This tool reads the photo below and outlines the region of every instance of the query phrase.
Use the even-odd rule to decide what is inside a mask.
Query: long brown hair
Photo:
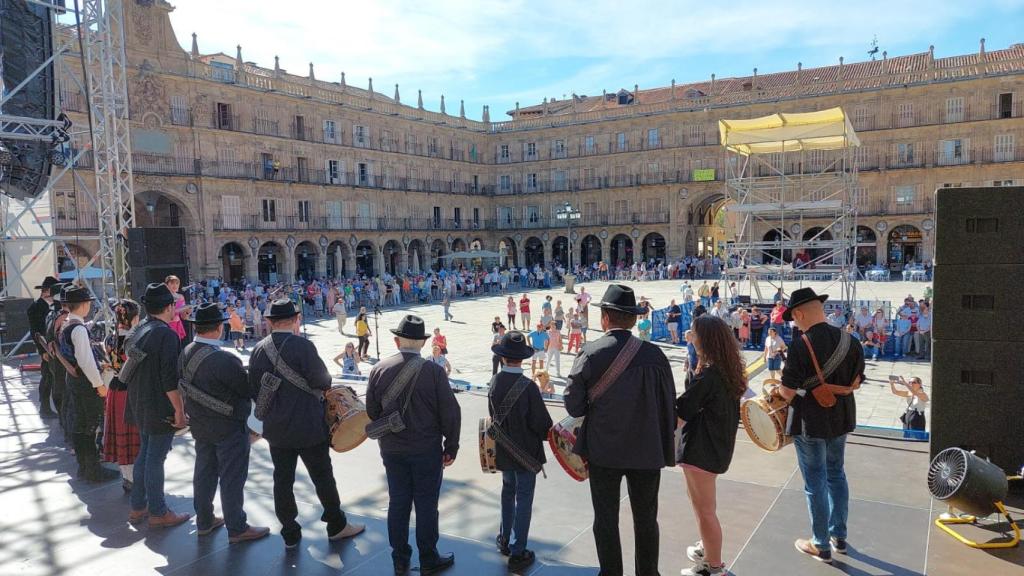
[[[724,321],[717,317],[709,315],[703,315],[693,320],[692,327],[699,343],[699,353],[701,363],[715,365],[726,381],[727,387],[734,397],[738,399],[742,397],[747,388],[747,381],[744,363],[740,354],[739,343],[736,339],[732,329]]]

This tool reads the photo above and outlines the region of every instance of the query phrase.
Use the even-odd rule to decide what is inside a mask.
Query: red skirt
[[[105,411],[103,445],[104,461],[117,463],[119,465],[129,465],[133,464],[138,454],[140,445],[140,437],[137,427],[126,422],[124,418],[128,392],[124,390],[109,390],[105,405]]]

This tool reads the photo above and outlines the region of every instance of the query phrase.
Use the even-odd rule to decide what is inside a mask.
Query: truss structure
[[[790,139],[777,133],[765,133],[766,140],[750,141],[745,145],[732,146],[723,138],[727,154],[725,187],[727,197],[733,202],[727,209],[736,215],[734,240],[727,243],[726,284],[748,280],[754,293],[760,298],[759,280],[767,280],[780,289],[787,282],[801,283],[810,280],[827,281],[839,286],[839,294],[832,293],[832,300],[845,302],[848,308],[856,299],[856,272],[855,261],[857,206],[855,196],[857,175],[853,149],[860,143],[843,115],[841,122],[849,131],[845,137],[811,144],[812,139]]]
[[[81,5],[55,0],[24,0],[49,9],[53,32],[53,55],[0,100],[0,134],[4,139],[41,140],[56,144],[78,136],[87,137],[91,145],[77,150],[60,165],[54,165],[44,191],[5,212],[0,233],[0,248],[5,259],[12,258],[7,244],[32,242],[34,254],[22,255],[14,264],[15,274],[0,288],[0,299],[9,297],[12,277],[19,276],[40,259],[52,254],[51,247],[74,263],[76,271],[80,269],[78,260],[70,249],[70,243],[90,242],[99,247],[82,268],[99,267],[102,278],[94,285],[85,283],[103,305],[110,298],[128,295],[127,229],[134,226],[133,188],[126,77],[126,62],[122,0],[85,0]],[[74,86],[87,97],[89,126],[72,125],[61,109],[61,99],[55,96],[55,120],[35,119],[2,114],[3,103],[52,65],[55,86]],[[84,204],[83,214],[95,209],[98,218],[97,232],[71,235],[55,234],[51,208],[57,190],[75,190],[77,203]],[[74,166],[90,152],[93,157],[94,186],[90,187]],[[96,314],[108,331],[115,329],[109,306],[99,305]],[[9,340],[21,338],[5,355],[14,355],[31,336],[11,334]],[[81,60],[74,56],[80,50]]]

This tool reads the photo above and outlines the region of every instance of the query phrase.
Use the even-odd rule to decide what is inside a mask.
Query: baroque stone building
[[[444,254],[476,248],[500,252],[510,264],[564,261],[571,245],[573,262],[618,261],[722,252],[729,235],[723,177],[726,156],[718,142],[717,120],[844,107],[863,143],[857,151],[858,263],[892,265],[932,257],[933,192],[937,187],[1024,184],[1024,154],[1015,144],[1024,137],[1024,44],[987,52],[982,39],[977,53],[937,59],[932,52],[876,60],[784,72],[703,81],[556,100],[508,111],[511,121],[493,121],[486,106],[481,121],[467,119],[462,106],[441,99],[439,112],[425,109],[422,95],[404,103],[398,90],[355,87],[342,74],[327,78],[312,67],[302,75],[245,61],[239,46],[234,54],[202,54],[194,36],[190,51],[179,46],[168,16],[173,8],[162,0],[125,2],[137,224],[185,227],[191,276],[270,280],[433,267]],[[70,184],[55,197],[56,229],[65,236],[96,229],[94,210]],[[86,123],[83,94],[66,78],[60,91],[63,107],[76,123]],[[567,202],[583,212],[568,243],[564,226],[553,214]],[[71,257],[86,255],[95,248],[83,243],[72,247]],[[810,153],[799,160],[811,166],[828,160]],[[85,155],[75,169],[88,172],[92,161]],[[802,227],[812,234],[814,221]]]

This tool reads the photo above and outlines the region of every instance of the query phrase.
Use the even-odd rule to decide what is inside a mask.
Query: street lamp
[[[575,293],[573,288],[575,277],[573,273],[572,258],[573,251],[572,246],[572,238],[571,234],[572,222],[581,218],[582,212],[573,207],[570,202],[566,201],[563,206],[556,211],[555,215],[556,219],[565,221],[567,228],[567,250],[568,254],[567,259],[568,267],[565,277],[565,293],[573,294]]]

